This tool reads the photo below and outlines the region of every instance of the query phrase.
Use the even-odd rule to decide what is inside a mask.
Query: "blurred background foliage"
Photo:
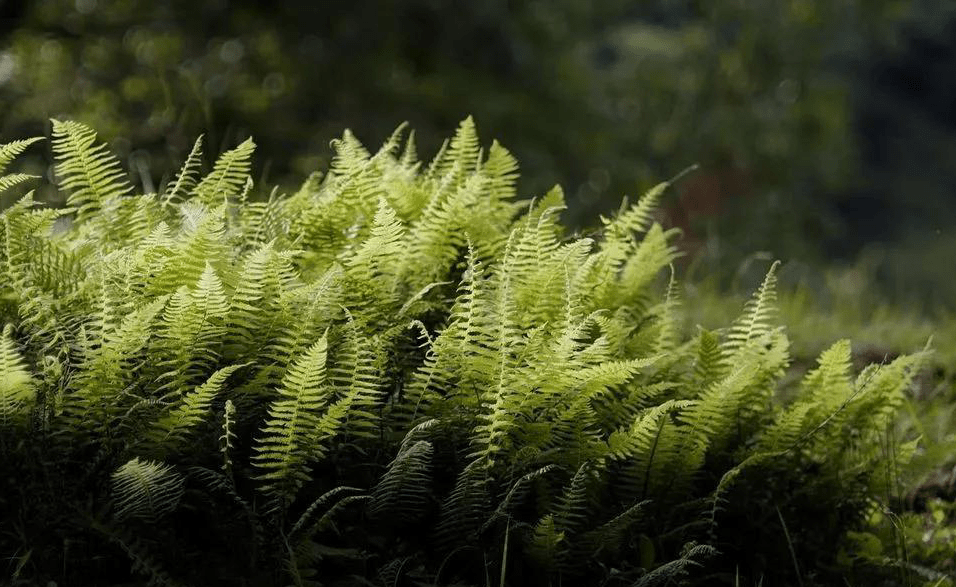
[[[536,196],[556,182],[566,189],[571,223],[585,230],[618,207],[624,193],[631,196],[697,162],[702,166],[670,195],[667,222],[685,229],[684,248],[731,278],[746,255],[756,250],[815,269],[865,258],[885,294],[910,303],[952,306],[956,293],[951,260],[956,258],[956,216],[950,212],[956,193],[956,77],[956,4],[945,0],[657,0],[647,2],[555,0],[448,2],[440,0],[357,0],[342,2],[221,0],[148,2],[132,0],[5,0],[0,3],[0,105],[0,141],[47,133],[48,117],[70,117],[94,126],[126,162],[134,181],[153,191],[181,163],[198,133],[222,151],[252,133],[259,145],[258,174],[263,182],[290,186],[329,163],[328,142],[348,126],[366,143],[379,143],[402,121],[411,122],[423,153],[433,153],[462,117],[473,113],[485,140],[495,137],[514,151],[523,167],[522,193]]]

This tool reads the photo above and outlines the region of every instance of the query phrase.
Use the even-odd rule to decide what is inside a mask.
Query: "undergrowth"
[[[67,209],[43,208],[27,193],[0,218],[0,473],[0,546],[13,584],[298,585],[825,585],[868,581],[880,566],[849,555],[878,502],[896,490],[893,473],[918,447],[889,434],[926,351],[854,370],[848,341],[835,342],[800,381],[792,380],[788,337],[776,318],[776,265],[737,318],[725,328],[683,334],[681,292],[669,266],[678,254],[673,233],[653,220],[667,182],[622,208],[590,237],[569,236],[558,219],[564,203],[559,187],[532,201],[516,199],[517,161],[497,142],[484,150],[469,118],[432,161],[425,165],[402,127],[374,154],[347,132],[337,141],[331,170],[309,177],[294,194],[262,190],[250,180],[252,140],[227,152],[203,175],[201,138],[176,177],[155,194],[135,194],[118,162],[82,123],[53,121],[52,141],[58,187],[67,194]],[[2,167],[38,139],[0,145]],[[15,172],[0,178],[3,190],[38,180]]]

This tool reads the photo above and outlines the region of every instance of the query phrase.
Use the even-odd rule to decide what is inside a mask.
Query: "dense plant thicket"
[[[836,342],[799,383],[788,378],[788,340],[774,320],[774,268],[736,321],[723,330],[681,335],[678,287],[659,282],[676,255],[672,233],[653,221],[663,183],[585,237],[568,235],[557,219],[563,204],[559,187],[530,202],[515,199],[516,161],[500,144],[483,149],[468,118],[430,164],[419,162],[412,137],[399,130],[373,155],[346,131],[327,174],[314,174],[294,193],[252,199],[251,139],[222,155],[208,174],[200,174],[200,139],[179,174],[155,193],[135,194],[118,162],[83,124],[53,120],[52,144],[59,188],[67,194],[68,209],[43,208],[28,193],[0,216],[0,465],[0,545],[13,583],[114,584],[143,579],[162,585],[516,585],[819,584],[866,580],[873,569],[856,558],[848,536],[894,491],[895,472],[915,447],[886,434],[925,352],[852,373],[849,343]],[[3,168],[39,138],[0,145]],[[14,173],[0,177],[0,188],[13,189],[36,178]]]

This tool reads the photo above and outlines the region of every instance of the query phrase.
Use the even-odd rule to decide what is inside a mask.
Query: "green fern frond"
[[[323,335],[290,368],[279,391],[280,398],[271,404],[268,418],[254,449],[256,454],[252,459],[255,466],[263,472],[257,478],[265,483],[261,489],[265,492],[279,498],[290,500],[301,485],[310,478],[307,471],[312,458],[320,416],[319,411],[328,401],[329,389],[326,382],[327,337]]]
[[[324,437],[331,437],[335,430],[344,426],[350,436],[358,438],[374,438],[378,435],[379,412],[383,405],[385,384],[382,377],[380,352],[376,347],[377,340],[363,335],[349,313],[341,343],[335,351],[335,364],[329,371],[329,381],[339,399],[340,407],[332,407],[325,417],[329,426],[333,423],[334,412],[339,411],[347,422],[342,419],[337,419],[326,431]]]
[[[663,587],[679,581],[685,577],[695,567],[700,567],[703,561],[717,554],[716,548],[706,545],[691,545],[681,557],[658,567],[641,577],[632,587]]]
[[[658,208],[661,197],[670,186],[670,182],[663,182],[652,188],[641,197],[636,204],[626,207],[626,200],[622,207],[623,211],[613,219],[601,218],[605,228],[604,247],[619,247],[627,243],[632,239],[634,234],[639,234],[644,232],[651,226],[654,215]]]
[[[332,170],[338,177],[347,177],[352,176],[358,173],[365,167],[371,156],[369,152],[361,143],[350,130],[346,129],[341,138],[332,141],[332,146],[336,153],[332,163]]]
[[[553,513],[555,526],[561,533],[570,538],[581,532],[587,524],[593,505],[595,484],[599,481],[602,467],[600,463],[593,463],[585,462],[576,471],[558,502],[556,509]]]
[[[490,147],[487,160],[481,164],[481,173],[488,178],[487,188],[493,201],[507,200],[514,197],[519,168],[518,163],[512,154],[495,140]]]
[[[566,537],[556,524],[553,514],[546,514],[534,526],[528,545],[529,555],[540,565],[549,571],[556,567],[558,557]]]
[[[850,395],[853,391],[853,383],[850,375],[852,366],[851,361],[851,348],[849,340],[842,340],[835,343],[821,354],[818,360],[818,367],[806,375],[801,387],[800,394],[801,400],[813,406],[815,411],[828,414],[839,407]]]
[[[759,375],[757,365],[752,361],[739,363],[730,374],[702,392],[699,398],[695,400],[680,414],[680,419],[690,427],[685,433],[688,447],[686,465],[691,468],[684,472],[689,473],[698,466],[707,448],[720,443],[722,439],[732,434],[735,428],[731,425],[746,397],[745,393]]]
[[[673,265],[671,268],[671,274],[664,300],[655,312],[658,323],[658,331],[653,353],[677,356],[681,353],[674,352],[679,342],[679,335],[681,299],[679,287],[675,278]]]
[[[219,439],[222,456],[222,470],[224,474],[231,475],[233,463],[231,456],[237,437],[235,432],[236,410],[235,405],[231,400],[227,399],[224,406],[222,433]]]
[[[208,265],[214,264],[218,267],[226,256],[227,247],[223,217],[224,207],[210,210],[194,201],[190,200],[178,207],[177,211],[181,217],[179,231],[166,233],[170,237],[158,242],[144,241],[141,246],[144,253],[148,252],[154,264],[151,268],[154,275],[146,284],[148,292],[158,294],[173,293],[183,286],[193,287],[200,278]],[[164,234],[152,232],[150,238]]]
[[[510,516],[513,510],[520,507],[530,491],[532,483],[554,471],[558,470],[557,466],[553,464],[549,464],[524,475],[519,478],[513,483],[503,499],[499,502],[494,511],[481,526],[478,533],[482,534],[493,524],[499,520]]]
[[[30,409],[31,403],[35,396],[35,384],[19,351],[13,336],[13,330],[12,325],[8,324],[4,327],[0,341],[0,429],[8,427],[22,416],[26,410]]]
[[[905,400],[905,393],[910,387],[925,362],[931,354],[931,350],[926,349],[920,352],[898,357],[887,365],[870,366],[862,371],[856,381],[853,401],[847,414],[841,418],[845,426],[851,430],[875,432],[884,430]]]
[[[176,509],[184,491],[184,478],[173,470],[172,466],[150,460],[141,460],[137,457],[129,461],[117,469],[112,476],[112,487],[114,515],[119,520],[138,518],[150,521],[155,521]]]
[[[432,457],[434,449],[430,441],[420,440],[411,444],[404,450],[398,453],[388,467],[382,478],[373,489],[369,506],[369,515],[376,519],[386,520],[399,524],[410,524],[420,519],[428,504],[430,496]]]
[[[272,241],[257,248],[245,257],[231,298],[225,324],[227,330],[225,345],[231,353],[239,357],[245,356],[254,357],[284,324],[281,315],[283,311],[282,302],[287,292],[297,285],[297,275],[292,263],[293,251],[276,251]]]
[[[350,307],[358,308],[379,307],[387,307],[396,303],[396,289],[397,270],[401,265],[401,258],[404,252],[402,245],[404,230],[394,211],[383,197],[379,202],[378,209],[375,215],[370,236],[345,260],[346,274],[350,279]]]
[[[212,171],[199,182],[193,190],[193,194],[199,201],[208,206],[217,206],[238,197],[247,181],[251,167],[251,158],[256,146],[250,137],[233,149],[225,152],[217,160]]]
[[[434,172],[440,176],[445,176],[446,180],[456,185],[463,178],[474,171],[479,163],[480,145],[473,118],[469,116],[460,122],[455,134],[449,144],[447,151],[441,151],[433,163]]]
[[[35,179],[39,179],[39,176],[20,173],[13,174],[10,174],[0,177],[0,194],[18,185],[20,185],[28,181]]]
[[[580,554],[585,557],[591,557],[608,552],[618,556],[625,542],[626,535],[641,519],[652,502],[646,499],[629,507],[619,514],[595,528],[586,532],[581,538]]]
[[[343,303],[345,282],[342,268],[335,265],[318,278],[303,287],[290,289],[283,293],[278,305],[283,309],[275,325],[276,333],[271,341],[265,345],[264,355],[271,361],[283,369],[287,366],[315,340],[321,335],[322,331],[330,325],[331,321],[340,317]]]
[[[70,413],[82,427],[92,422],[102,425],[107,423],[120,407],[115,402],[121,391],[127,387],[135,366],[156,330],[157,317],[167,301],[167,297],[161,297],[134,310],[124,317],[117,328],[102,328],[98,341],[90,341],[83,345],[79,372],[75,376],[75,392],[66,398],[64,409]]]
[[[296,522],[291,528],[288,534],[290,539],[301,539],[309,537],[311,534],[310,529],[317,529],[322,518],[318,520],[314,519],[320,508],[321,508],[343,493],[360,492],[357,488],[345,486],[338,486],[324,493],[313,501],[308,508],[304,511]],[[328,509],[334,509],[338,503],[341,503],[342,498],[350,496],[344,495]]]
[[[775,326],[777,313],[776,300],[776,286],[777,282],[776,271],[780,264],[777,260],[771,267],[761,285],[745,307],[743,313],[735,322],[731,328],[724,346],[725,356],[729,358],[742,348],[768,333]]]
[[[30,146],[40,141],[44,140],[44,137],[33,137],[27,139],[15,140],[4,144],[0,144],[0,174],[2,174],[10,163]]]
[[[164,195],[163,200],[164,205],[168,205],[172,203],[180,201],[193,191],[198,182],[199,171],[202,161],[202,144],[204,135],[200,135],[196,140],[193,146],[177,176],[174,184],[168,189]]]
[[[701,389],[708,387],[725,375],[726,370],[721,350],[719,338],[716,333],[701,329],[698,334],[696,355],[694,363],[693,378],[694,384]]]
[[[218,361],[225,327],[224,322],[229,309],[222,281],[212,267],[208,263],[193,289],[183,286],[171,297],[162,318],[164,327],[160,334],[165,357],[160,363],[164,370],[159,379],[167,382],[162,387],[180,391],[183,387],[196,380]]]
[[[619,430],[612,433],[608,440],[609,455],[618,460],[640,458],[650,466],[653,460],[655,445],[658,439],[663,424],[662,420],[672,413],[686,409],[693,404],[689,401],[668,400],[638,416],[627,430]]]
[[[193,391],[185,395],[176,405],[157,420],[148,435],[148,440],[164,453],[175,451],[186,439],[190,432],[203,422],[211,406],[215,396],[221,392],[223,384],[230,375],[245,365],[233,365],[218,370],[210,376],[208,380]],[[228,429],[226,433],[228,439]]]
[[[636,247],[633,253],[624,263],[620,277],[620,294],[622,299],[617,303],[636,303],[650,282],[679,256],[677,249],[670,243],[677,231],[665,231],[660,224],[654,223],[649,229],[643,240]]]
[[[402,165],[407,168],[416,168],[420,163],[418,157],[415,139],[415,132],[413,128],[409,133],[400,159]]]
[[[776,421],[761,435],[757,449],[757,453],[771,453],[788,450],[793,447],[804,435],[814,423],[811,412],[817,407],[811,402],[802,402],[794,405],[777,417]]]
[[[55,170],[60,180],[59,187],[70,191],[66,204],[76,210],[78,222],[85,221],[115,200],[131,192],[132,188],[116,157],[108,151],[104,144],[96,144],[96,132],[81,123],[70,121],[61,121],[53,119],[53,150],[57,163]]]
[[[442,503],[439,521],[434,534],[437,545],[446,552],[464,544],[473,544],[477,542],[482,524],[488,517],[490,505],[488,486],[488,473],[481,461],[474,461],[461,471],[451,492]]]

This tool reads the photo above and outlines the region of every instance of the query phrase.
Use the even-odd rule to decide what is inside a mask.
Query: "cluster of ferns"
[[[293,193],[261,190],[250,179],[252,140],[226,152],[203,174],[202,137],[160,193],[136,194],[119,162],[84,124],[53,120],[51,146],[65,208],[43,206],[29,192],[0,214],[0,547],[10,584],[297,585],[542,585],[666,585],[811,581],[830,572],[840,538],[885,491],[888,464],[906,461],[916,444],[887,442],[887,433],[925,352],[854,371],[848,342],[837,342],[799,381],[791,374],[786,333],[775,322],[775,267],[737,319],[724,330],[686,332],[672,267],[675,235],[654,220],[668,182],[623,207],[588,237],[568,234],[558,219],[564,203],[559,187],[534,200],[516,199],[517,162],[498,142],[484,149],[469,117],[428,165],[418,160],[413,135],[401,128],[373,155],[349,131],[332,143],[336,154],[327,173],[312,175]],[[42,137],[0,145],[0,172]],[[0,190],[22,191],[41,178],[12,172],[0,177]]]

